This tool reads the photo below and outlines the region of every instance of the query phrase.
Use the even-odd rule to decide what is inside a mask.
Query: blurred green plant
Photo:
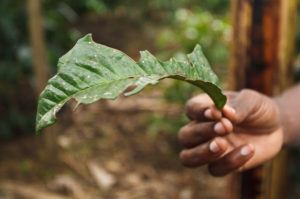
[[[212,50],[209,48],[221,34],[219,33],[214,34],[213,38],[207,36],[210,36],[208,23],[212,22],[214,16],[207,11],[203,11],[209,9],[220,18],[214,24],[219,28],[218,23],[225,24],[223,28],[227,28],[227,20],[223,21],[221,17],[226,16],[228,5],[225,1],[211,0],[204,0],[200,2],[195,0],[155,0],[149,1],[127,0],[92,0],[78,1],[66,0],[62,1],[56,0],[42,0],[43,5],[44,25],[46,34],[47,48],[47,55],[51,72],[52,74],[56,72],[56,64],[59,57],[82,35],[77,26],[81,21],[83,16],[92,15],[100,17],[108,15],[122,16],[125,18],[129,18],[142,26],[148,23],[156,25],[159,30],[163,25],[164,29],[157,41],[158,53],[161,57],[165,58],[176,52],[179,58],[181,53],[185,53],[191,51],[192,47],[195,43],[199,43],[199,38],[203,36],[208,38],[203,42],[200,42],[203,46],[208,57],[211,61],[216,58],[221,61],[225,54],[223,45],[217,49],[218,45]],[[9,137],[26,133],[33,133],[34,125],[34,109],[36,102],[33,90],[34,86],[33,76],[31,66],[31,53],[28,39],[26,5],[26,1],[16,0],[17,1],[3,0],[0,3],[0,29],[1,33],[0,40],[0,58],[0,137]],[[176,83],[167,88],[165,95],[167,100],[183,102],[194,92],[187,86]],[[169,49],[165,47],[170,46],[170,39],[167,40],[169,36],[179,47]],[[202,25],[195,23],[196,20],[205,21],[206,24]],[[167,50],[166,56],[161,56],[161,50]],[[178,33],[177,37],[173,32]],[[20,100],[12,100],[16,98]]]
[[[180,103],[178,104],[184,105],[189,98],[196,92],[199,92],[199,89],[195,89],[194,86],[187,84],[182,84],[182,82],[176,81],[172,81],[172,83],[164,89],[164,99],[170,102]]]
[[[34,128],[36,100],[33,89],[34,87],[33,75],[31,65],[31,52],[28,38],[27,24],[26,1],[16,0],[17,1],[5,0],[1,0],[0,3],[0,59],[0,138],[10,138],[16,135],[21,135],[30,133],[34,134]],[[81,16],[89,12],[93,12],[99,14],[106,12],[106,5],[101,1],[94,0],[80,1],[73,1],[43,0],[44,13],[44,25],[46,33],[47,48],[47,54],[51,71],[53,74],[56,70],[57,59],[82,35],[75,27]]]
[[[156,39],[156,46],[158,50],[157,56],[163,60],[167,59],[173,54],[179,60],[183,59],[185,53],[190,51],[196,43],[200,43],[205,54],[221,80],[225,79],[227,72],[227,65],[229,53],[229,43],[231,27],[229,20],[229,2],[225,1],[211,0],[206,0],[196,3],[196,1],[186,1],[186,7],[177,8],[174,12],[174,15],[169,25],[164,27]],[[175,81],[164,88],[163,87],[165,100],[172,102],[179,103],[183,107],[187,100],[194,95],[199,94],[199,90],[190,85]],[[187,123],[187,119],[182,112],[182,115],[175,119],[167,116],[162,117],[156,116],[158,115],[149,116],[149,133],[164,131],[165,132],[177,133],[180,127]]]
[[[206,56],[219,76],[223,79],[226,75],[227,61],[228,60],[229,46],[230,26],[228,14],[227,12],[219,12],[218,7],[224,7],[228,7],[228,3],[224,6],[224,2],[220,3],[217,7],[217,3],[209,4],[208,1],[202,3],[202,7],[199,6],[192,9],[180,8],[175,11],[174,19],[171,25],[164,28],[158,36],[156,43],[160,53],[157,55],[162,59],[167,59],[173,53],[177,59],[181,59],[185,53],[190,51],[195,43],[200,43]],[[181,103],[185,101],[193,95],[196,91],[192,86],[175,83],[172,85],[171,83],[170,87],[166,88],[165,96],[167,100],[177,101]],[[206,10],[207,7],[211,8],[214,7],[218,14]]]
[[[33,127],[31,122],[27,122],[30,118],[34,121],[34,117],[31,117],[27,106],[22,106],[25,104],[20,103],[17,92],[23,93],[22,90],[27,88],[30,81],[31,67],[30,63],[31,61],[30,49],[28,43],[26,28],[26,13],[23,7],[23,1],[16,1],[2,0],[0,3],[0,47],[1,45],[0,52],[0,137],[11,137],[15,131],[17,133],[23,130],[27,130]],[[25,96],[23,100],[28,102]],[[26,97],[30,96],[30,91]]]
[[[179,59],[185,53],[191,50],[196,43],[200,43],[206,55],[213,65],[219,64],[223,65],[227,65],[229,43],[230,31],[230,27],[229,20],[227,15],[221,16],[215,16],[211,13],[199,7],[193,10],[190,10],[183,8],[178,9],[175,13],[175,17],[172,26],[167,27],[162,31],[158,37],[156,43],[158,48],[162,53],[159,55],[163,58],[169,57],[171,54],[176,53]]]
[[[178,118],[176,115],[176,117],[168,115],[158,114],[149,114],[147,118],[147,123],[149,124],[147,128],[147,131],[148,135],[153,136],[154,136],[158,133],[171,133],[175,135],[176,135],[178,129],[187,124],[189,120],[188,119],[184,114],[181,114]]]
[[[142,26],[145,24],[150,23],[157,25],[158,29],[163,26],[170,30],[174,30],[179,19],[178,16],[185,10],[195,10],[194,7],[199,5],[203,10],[209,9],[216,13],[223,15],[227,9],[224,3],[216,0],[204,0],[200,2],[195,0],[155,0],[149,1],[127,0],[92,0],[78,1],[66,0],[62,1],[56,0],[42,0],[43,5],[44,27],[46,32],[47,50],[47,55],[51,72],[52,74],[56,72],[56,67],[57,59],[82,35],[77,26],[81,21],[84,16],[91,15],[99,17],[110,15],[121,16],[125,18],[129,18]],[[0,38],[0,70],[0,137],[10,137],[27,133],[33,133],[34,125],[34,112],[36,101],[33,90],[34,86],[33,76],[31,66],[31,55],[28,37],[27,24],[26,1],[17,0],[13,1],[9,0],[0,0],[0,29],[1,33]],[[177,92],[181,85],[174,84],[166,94],[166,99],[174,101],[176,98],[172,91]],[[193,36],[193,30],[187,27],[189,19],[185,19],[187,22],[180,22],[187,25],[181,25],[180,35],[184,36],[186,31],[188,36]],[[182,46],[184,50],[176,49],[180,52],[188,52],[191,48],[192,42],[177,39],[177,42],[187,42]],[[187,95],[183,95],[179,98],[182,104],[185,99],[181,98]],[[188,14],[188,18],[195,16]],[[172,49],[169,54],[175,53]],[[163,50],[161,44],[159,49]]]
[[[20,171],[26,173],[28,173],[32,168],[32,162],[29,160],[22,160],[21,162],[20,160],[19,167]]]

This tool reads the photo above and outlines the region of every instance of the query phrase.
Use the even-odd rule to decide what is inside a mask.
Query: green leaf
[[[142,90],[147,84],[157,84],[159,80],[166,78],[172,78],[188,82],[200,88],[208,94],[212,99],[217,107],[221,109],[226,102],[226,98],[222,93],[221,89],[216,86],[218,79],[210,67],[208,62],[202,52],[201,48],[198,44],[192,53],[186,56],[188,61],[178,61],[173,58],[165,62],[161,62],[155,58],[152,54],[147,51],[142,51],[140,61],[136,63],[132,59],[122,52],[103,45],[98,44],[92,41],[91,34],[88,34],[77,42],[77,43],[69,52],[59,59],[58,66],[58,73],[48,81],[47,86],[41,94],[39,98],[36,122],[36,131],[38,132],[45,127],[54,124],[56,121],[55,115],[60,108],[70,99],[75,98],[78,103],[76,107],[80,104],[89,104],[101,99],[114,99],[130,86],[136,86],[133,90],[124,94],[126,96],[135,94]]]

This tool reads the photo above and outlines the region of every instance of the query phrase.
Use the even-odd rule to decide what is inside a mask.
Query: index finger
[[[215,106],[213,102],[208,95],[204,94],[203,94],[195,97],[194,97],[187,102],[185,110],[187,117],[191,120],[204,121],[209,119],[212,120],[217,120],[221,119],[222,115],[222,112]]]

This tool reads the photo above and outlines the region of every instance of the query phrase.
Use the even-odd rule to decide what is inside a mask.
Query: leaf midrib
[[[158,75],[156,74],[150,74],[148,75],[132,76],[130,76],[114,80],[110,81],[102,82],[86,88],[77,92],[76,92],[62,100],[58,102],[57,103],[57,104],[50,109],[44,114],[43,115],[39,121],[40,121],[38,125],[40,126],[41,122],[45,119],[43,118],[56,107],[60,104],[62,104],[71,99],[74,98],[75,95],[79,94],[95,87],[100,86],[106,84],[110,84],[114,82],[125,80],[131,78],[138,78],[147,76]],[[170,75],[162,75],[160,79],[165,77]],[[54,116],[55,118],[55,115]]]

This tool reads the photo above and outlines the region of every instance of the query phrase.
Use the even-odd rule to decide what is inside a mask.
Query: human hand
[[[246,89],[239,92],[229,92],[226,94],[228,100],[226,105],[221,111],[216,108],[210,98],[206,95],[200,95],[193,98],[186,104],[186,114],[192,121],[181,129],[178,136],[181,143],[185,148],[180,154],[180,158],[183,164],[188,167],[196,167],[208,164],[209,172],[215,176],[222,176],[234,171],[240,171],[248,169],[263,163],[272,158],[280,151],[283,143],[283,131],[280,122],[279,109],[276,103],[272,99],[253,90]]]

